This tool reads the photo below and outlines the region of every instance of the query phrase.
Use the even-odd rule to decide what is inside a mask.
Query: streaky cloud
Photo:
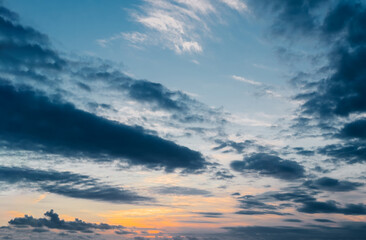
[[[17,89],[2,82],[0,86],[0,114],[7,117],[0,119],[0,135],[7,146],[14,149],[24,149],[36,151],[41,151],[69,156],[84,156],[91,157],[99,161],[110,161],[114,159],[124,159],[131,165],[141,165],[152,168],[163,168],[167,171],[173,171],[178,168],[191,172],[205,168],[207,163],[200,153],[148,133],[141,127],[133,127],[109,120],[78,109],[70,103],[65,103],[58,99],[51,99],[38,92],[29,89],[25,87]]]
[[[5,186],[10,184],[14,185],[17,184],[21,187],[34,188],[39,191],[55,194],[68,197],[98,201],[103,201],[113,203],[129,203],[129,204],[147,201],[150,202],[154,200],[149,197],[143,197],[129,190],[101,183],[95,179],[88,176],[69,172],[60,172],[49,170],[42,170],[23,167],[18,167],[0,166],[0,180]]]

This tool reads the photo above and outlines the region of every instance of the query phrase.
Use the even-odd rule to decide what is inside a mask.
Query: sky
[[[360,240],[366,237],[366,30],[366,2],[362,0],[81,0],[2,0],[0,7],[0,239],[130,239],[217,240],[340,239]]]

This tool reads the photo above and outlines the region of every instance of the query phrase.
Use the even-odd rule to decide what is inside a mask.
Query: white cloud
[[[137,43],[141,43],[147,40],[147,35],[142,33],[137,32],[133,32],[131,33],[122,33],[122,36],[127,40],[135,44]]]
[[[248,8],[246,4],[240,0],[219,0],[222,2],[226,4],[231,8],[241,12],[244,11],[248,11]]]
[[[267,95],[278,98],[282,98],[282,95],[271,90],[267,90],[265,91]]]
[[[234,75],[230,76],[235,80],[247,83],[253,85],[257,86],[261,86],[262,84],[263,83],[259,82],[253,80],[247,79],[241,76]]]
[[[125,38],[135,44],[143,42],[156,45],[160,45],[174,51],[178,54],[191,53],[203,53],[202,38],[210,33],[210,25],[217,24],[217,20],[220,16],[222,7],[227,7],[236,11],[242,11],[247,9],[246,5],[239,0],[145,0],[139,9],[132,12],[132,16],[135,21],[147,27],[143,34],[145,38],[140,38],[137,34],[137,32],[124,34]],[[102,46],[107,45],[104,39],[97,42]],[[148,38],[148,42],[140,40]]]

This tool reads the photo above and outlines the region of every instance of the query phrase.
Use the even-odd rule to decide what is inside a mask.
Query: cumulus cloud
[[[97,224],[95,223],[91,223],[85,222],[76,218],[74,221],[67,221],[60,219],[58,214],[51,210],[44,213],[45,218],[35,218],[31,216],[26,215],[22,217],[15,218],[9,221],[9,225],[17,227],[32,227],[35,229],[45,228],[48,229],[57,229],[62,230],[83,232],[87,233],[91,233],[95,230],[103,230],[101,231],[115,229],[119,230],[125,227],[118,225],[111,225],[104,223]]]

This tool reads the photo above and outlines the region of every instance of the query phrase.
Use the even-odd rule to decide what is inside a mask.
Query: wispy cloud
[[[229,7],[238,11],[248,11],[248,6],[243,2],[239,0],[222,0],[220,1],[228,5]]]
[[[130,11],[134,20],[142,25],[146,28],[146,32],[128,32],[115,35],[109,38],[97,40],[98,44],[104,47],[110,42],[123,38],[135,44],[140,44],[144,43],[148,44],[161,45],[165,48],[172,50],[178,54],[188,53],[193,54],[198,53],[202,53],[204,49],[202,37],[210,33],[211,26],[217,23],[217,18],[222,18],[221,10],[225,8],[229,8],[234,11],[243,12],[248,10],[247,5],[240,0],[221,0],[219,1],[205,0],[196,1],[192,0],[175,0],[171,1],[165,0],[145,0],[137,11]],[[212,17],[216,17],[214,22]]]
[[[235,80],[250,84],[252,85],[259,86],[264,85],[260,82],[259,82],[245,78],[245,77],[234,75],[230,76]]]

